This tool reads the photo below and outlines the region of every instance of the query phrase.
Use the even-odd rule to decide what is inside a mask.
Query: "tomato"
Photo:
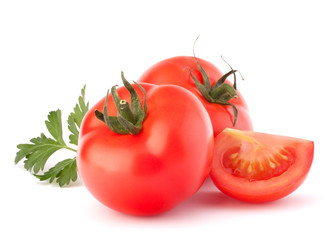
[[[267,202],[279,199],[291,193],[301,185],[309,172],[313,159],[314,145],[312,141],[290,137],[274,135],[249,131],[241,131],[233,129],[226,129],[215,138],[215,148],[212,169],[210,175],[215,185],[224,193],[232,197],[243,201],[252,202]]]
[[[150,84],[140,83],[145,92],[145,100],[141,100],[141,104],[146,103],[147,109],[146,117],[143,122],[141,131],[136,134],[121,134],[111,131],[105,123],[95,117],[95,110],[102,111],[106,98],[101,99],[85,116],[81,126],[77,159],[77,166],[79,174],[84,184],[94,197],[107,206],[120,212],[136,215],[153,215],[162,213],[173,208],[196,192],[207,177],[211,167],[214,141],[211,122],[207,113],[203,106],[193,94],[186,90],[177,86],[158,86]],[[117,91],[120,98],[130,103],[132,108],[130,92],[124,87],[119,87]],[[107,101],[107,109],[110,116],[117,116],[117,110],[111,94]],[[133,83],[132,85],[140,99],[144,96],[143,91]]]
[[[180,86],[192,92],[202,103],[208,112],[211,119],[214,131],[214,136],[216,136],[224,129],[228,127],[244,130],[252,130],[252,122],[250,118],[247,105],[241,94],[236,90],[236,96],[232,96],[228,102],[228,93],[224,87],[228,87],[233,85],[227,80],[225,81],[222,89],[218,88],[222,92],[221,96],[217,95],[216,100],[222,101],[222,104],[212,102],[213,99],[208,99],[201,92],[197,87],[195,82],[193,76],[201,83],[209,83],[212,88],[215,84],[223,75],[218,68],[211,63],[203,59],[186,56],[178,56],[161,61],[150,67],[138,80],[138,82],[145,83],[150,83],[160,85],[171,84]],[[235,110],[232,105],[237,109],[238,112],[236,124],[235,121]],[[203,70],[206,73],[203,77]],[[199,68],[198,63],[199,63],[201,68]],[[230,90],[234,91],[233,88]]]

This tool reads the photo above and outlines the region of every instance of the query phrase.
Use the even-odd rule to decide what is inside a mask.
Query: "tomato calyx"
[[[197,59],[194,55],[198,68],[202,75],[203,80],[203,84],[199,81],[197,79],[194,74],[192,70],[190,70],[191,77],[192,77],[197,88],[204,98],[209,102],[218,104],[223,105],[229,105],[233,108],[234,116],[234,121],[233,126],[235,126],[237,119],[238,115],[238,111],[235,105],[229,102],[233,98],[237,98],[236,85],[236,73],[239,70],[233,70],[230,66],[231,70],[225,74],[211,87],[209,78],[205,71],[199,63]],[[224,81],[232,74],[234,75],[234,82],[233,86],[232,86]]]
[[[204,69],[203,69],[195,55],[194,48],[193,46],[193,54],[198,68],[201,73],[203,80],[203,84],[198,80],[191,69],[189,69],[192,77],[197,88],[202,95],[208,102],[223,105],[229,105],[233,108],[234,116],[234,121],[233,126],[235,126],[237,119],[238,115],[238,111],[235,105],[229,102],[233,98],[237,98],[237,94],[236,89],[237,91],[236,78],[236,72],[241,73],[237,70],[235,70],[221,57],[229,66],[231,70],[225,74],[211,87],[210,81],[208,76]],[[224,82],[232,73],[234,77],[234,82],[233,86]],[[195,45],[198,38],[197,38],[194,44]]]
[[[109,116],[108,114],[107,105],[109,93],[109,89],[107,92],[103,109],[103,113],[98,110],[95,110],[95,115],[98,119],[102,121],[108,126],[110,130],[116,133],[123,134],[130,134],[135,135],[139,133],[142,129],[142,124],[145,119],[147,114],[146,97],[146,93],[143,87],[137,83],[134,82],[142,91],[144,95],[144,104],[142,108],[140,99],[136,91],[133,87],[125,78],[122,71],[121,76],[124,85],[130,94],[131,105],[125,100],[120,99],[115,85],[111,89],[111,94],[117,109],[117,116]]]

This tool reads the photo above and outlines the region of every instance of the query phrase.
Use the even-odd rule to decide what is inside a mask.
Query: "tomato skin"
[[[310,169],[313,160],[314,146],[313,141],[289,137],[273,135],[248,131],[241,131],[242,136],[235,136],[237,130],[226,129],[215,138],[215,148],[212,169],[210,173],[210,177],[219,190],[228,195],[239,200],[247,202],[256,203],[273,201],[285,197],[297,189],[304,181]],[[223,163],[225,154],[229,149],[237,147],[244,148],[250,144],[246,144],[245,137],[251,137],[264,144],[265,147],[278,149],[285,147],[291,152],[294,162],[287,170],[280,175],[264,180],[249,181],[248,179],[238,177],[228,172]],[[255,158],[262,157],[264,156],[255,156]]]
[[[214,130],[214,136],[216,136],[225,128],[229,127],[242,130],[253,130],[252,122],[250,118],[247,105],[239,91],[237,91],[238,97],[235,99],[231,99],[230,102],[236,106],[238,110],[238,118],[235,126],[233,126],[234,120],[234,115],[232,107],[229,105],[221,105],[208,102],[201,94],[197,88],[191,75],[189,69],[193,70],[194,74],[199,81],[203,82],[202,76],[198,68],[195,58],[188,56],[178,56],[161,61],[152,66],[145,72],[142,75],[138,80],[138,82],[145,83],[150,83],[158,85],[173,84],[185,88],[197,96],[204,106],[209,114]],[[211,63],[203,59],[197,58],[200,64],[207,74],[209,78],[212,87],[218,79],[219,80],[223,75],[218,68]],[[225,82],[232,85],[227,79]]]
[[[211,122],[207,113],[200,102],[187,90],[174,86],[157,86],[149,84],[140,84],[146,90],[147,114],[141,133],[134,135],[127,134],[123,135],[112,132],[106,125],[94,116],[95,108],[102,112],[105,99],[100,100],[86,115],[81,126],[77,159],[77,166],[79,174],[84,184],[94,197],[107,206],[120,212],[136,215],[153,215],[162,213],[171,209],[195,193],[200,187],[208,175],[211,167],[214,141]],[[109,96],[108,109],[110,116],[116,116],[116,109],[111,96]],[[122,87],[117,89],[120,97],[129,101],[129,92]],[[133,85],[142,101],[143,97],[141,90]]]

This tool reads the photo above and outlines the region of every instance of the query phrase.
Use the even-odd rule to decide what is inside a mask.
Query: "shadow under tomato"
[[[211,208],[216,209],[221,208],[234,210],[238,210],[240,211],[245,209],[249,210],[254,209],[254,210],[268,208],[268,209],[273,208],[282,208],[293,207],[297,208],[306,205],[312,204],[317,200],[311,197],[302,195],[296,195],[288,196],[282,199],[270,202],[262,203],[250,203],[241,201],[231,198],[220,192],[208,191],[200,192],[195,195],[192,199],[187,201],[187,205],[193,205],[198,206],[202,208]]]
[[[49,186],[58,188],[60,187],[56,181],[55,179],[52,183],[51,182],[50,184],[48,180],[44,181],[41,181],[36,178],[37,183],[35,184],[41,185],[46,187],[50,187]],[[74,182],[70,182],[70,184],[69,185],[65,185],[61,187],[63,188],[70,188],[83,187],[83,184],[80,178],[76,178],[78,179]]]
[[[296,192],[288,196],[278,200],[270,202],[262,203],[250,203],[237,200],[226,195],[221,192],[215,187],[210,179],[207,179],[203,186],[196,194],[169,213],[169,214],[184,214],[185,212],[192,211],[200,212],[203,211],[213,211],[222,212],[220,211],[242,212],[246,211],[247,212],[252,211],[250,212],[266,211],[264,210],[270,211],[285,210],[301,208],[313,204],[317,204],[317,198],[313,196],[307,195],[303,195]]]
[[[113,221],[115,218],[118,225],[121,222],[127,224],[147,224],[151,226],[156,225],[160,223],[164,226],[172,226],[200,224],[200,219],[202,218],[209,219],[210,215],[217,216],[225,219],[231,216],[235,217],[238,214],[244,213],[248,214],[263,213],[272,213],[282,211],[290,211],[303,208],[312,204],[317,204],[318,199],[313,196],[309,196],[294,193],[282,199],[276,201],[265,203],[247,203],[229,197],[221,192],[215,187],[210,179],[207,179],[199,191],[195,193],[192,197],[188,199],[173,209],[165,213],[154,216],[142,217],[129,215],[120,213],[98,204],[97,210],[93,206],[93,215],[97,213],[97,217],[105,220],[106,221]]]
[[[208,178],[198,192],[181,204],[172,210],[158,217],[166,220],[184,221],[197,216],[201,218],[205,217],[207,219],[212,215],[220,218],[233,217],[243,213],[250,214],[262,214],[266,213],[269,214],[281,212],[289,212],[304,208],[313,204],[317,204],[318,200],[315,196],[303,195],[296,192],[279,200],[265,203],[249,203],[237,200],[226,195],[219,191],[215,186],[212,181]]]

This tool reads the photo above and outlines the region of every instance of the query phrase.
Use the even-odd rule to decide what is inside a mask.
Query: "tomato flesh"
[[[250,202],[265,202],[275,200],[283,197],[291,193],[302,184],[311,166],[313,158],[313,150],[314,146],[312,141],[249,131],[241,131],[233,129],[226,129],[215,138],[215,150],[212,169],[210,175],[216,186],[223,192],[237,199]]]
[[[256,141],[252,144],[249,142],[243,142],[240,148],[231,149],[224,154],[223,164],[227,171],[235,176],[247,179],[250,181],[261,180],[266,180],[276,176],[280,175],[284,172],[294,163],[294,159],[291,152],[284,147],[280,148],[270,147]]]

